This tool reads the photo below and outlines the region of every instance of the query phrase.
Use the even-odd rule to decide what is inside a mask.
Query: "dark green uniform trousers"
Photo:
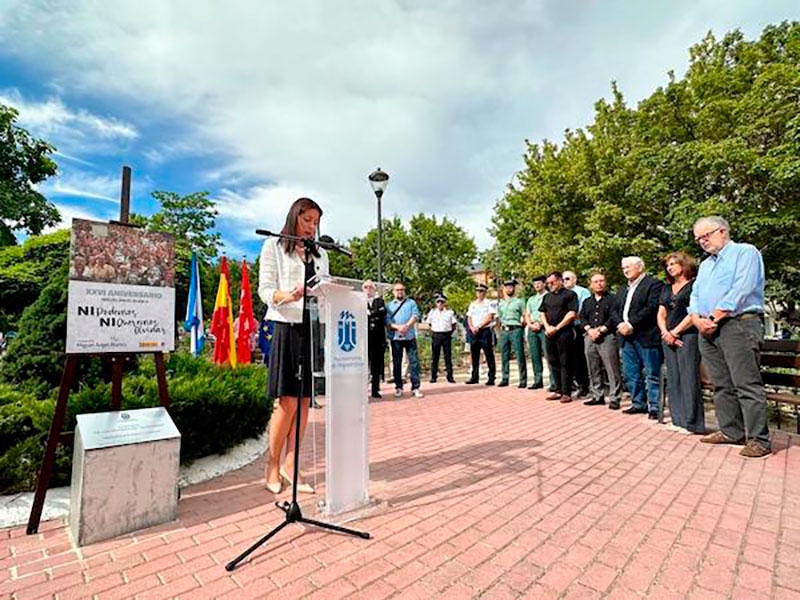
[[[518,364],[519,380],[519,387],[527,387],[527,368],[523,341],[524,329],[520,326],[509,330],[501,329],[500,336],[501,364],[502,373],[501,382],[509,382],[510,360],[510,354],[512,349]]]

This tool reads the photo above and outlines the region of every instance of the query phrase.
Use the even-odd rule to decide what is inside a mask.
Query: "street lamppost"
[[[377,239],[377,282],[379,286],[382,281],[382,227],[381,202],[383,194],[388,184],[389,175],[378,167],[377,169],[368,176],[369,181],[373,191],[377,199],[377,216],[378,220]]]

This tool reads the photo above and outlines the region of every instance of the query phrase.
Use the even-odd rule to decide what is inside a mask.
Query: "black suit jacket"
[[[369,334],[368,338],[370,345],[378,344],[382,349],[386,342],[386,330],[385,326],[386,308],[383,298],[378,296],[374,298],[368,312],[368,326]]]
[[[628,336],[618,336],[621,342],[633,340],[639,341],[643,346],[652,347],[661,345],[661,337],[657,322],[657,315],[660,297],[664,286],[663,282],[649,275],[645,275],[634,292],[629,309],[628,322],[633,326],[633,333]],[[626,282],[620,289],[617,295],[617,307],[619,319],[623,321],[623,312],[629,286]]]

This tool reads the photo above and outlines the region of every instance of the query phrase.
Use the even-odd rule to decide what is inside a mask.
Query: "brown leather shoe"
[[[545,399],[551,401],[556,400],[560,400],[561,398],[561,394],[557,392],[554,392],[545,397]]]
[[[763,458],[771,455],[772,453],[771,449],[765,447],[754,440],[749,440],[739,453],[739,455],[748,458]]]
[[[703,436],[699,441],[702,443],[719,445],[717,444],[726,444],[743,445],[745,440],[734,440],[730,438],[720,431],[717,431],[705,436]]]
[[[572,397],[569,395],[563,395],[560,400],[560,403],[569,403],[573,401]]]

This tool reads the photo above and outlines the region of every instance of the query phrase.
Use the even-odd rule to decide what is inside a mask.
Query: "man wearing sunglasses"
[[[700,334],[699,349],[715,387],[714,396],[715,413],[720,430],[702,438],[701,443],[743,445],[740,455],[747,458],[762,458],[772,454],[767,423],[766,396],[759,365],[759,356],[763,341],[764,287],[764,266],[761,254],[753,245],[731,241],[728,221],[718,216],[700,218],[693,226],[694,239],[709,256],[701,264],[690,296],[689,313]]]

